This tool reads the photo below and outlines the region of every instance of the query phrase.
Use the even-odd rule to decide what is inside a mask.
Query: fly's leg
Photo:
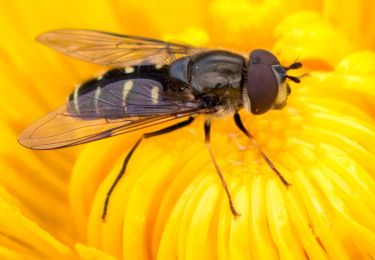
[[[234,116],[234,120],[238,128],[251,140],[253,144],[256,148],[264,160],[267,164],[276,174],[284,185],[287,187],[291,186],[291,185],[282,175],[277,169],[272,162],[268,157],[261,149],[257,143],[253,135],[250,134],[244,126],[238,113],[235,113]]]
[[[186,120],[178,123],[162,129],[152,132],[143,134],[137,141],[129,152],[125,158],[123,162],[122,167],[115,180],[108,191],[106,197],[104,204],[102,215],[102,219],[104,222],[107,214],[107,210],[111,194],[122,177],[125,174],[126,168],[133,154],[136,149],[140,144],[143,139],[147,139],[151,137],[157,136],[171,132],[177,130],[186,126],[192,123],[194,119],[193,117],[190,117]]]
[[[205,143],[209,151],[210,155],[215,167],[217,173],[225,190],[229,203],[230,209],[234,217],[240,216],[240,215],[235,209],[232,200],[231,195],[228,189],[227,184],[217,163],[212,152],[210,144],[210,137],[211,121],[207,120],[206,120],[204,124],[205,139]]]

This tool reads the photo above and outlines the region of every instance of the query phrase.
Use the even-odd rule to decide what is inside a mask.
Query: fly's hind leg
[[[131,149],[125,158],[123,162],[122,167],[115,180],[108,191],[106,197],[104,204],[102,215],[102,219],[104,222],[107,214],[107,210],[110,198],[111,195],[114,189],[124,174],[126,170],[126,168],[133,154],[136,149],[140,144],[143,139],[147,139],[156,136],[172,132],[188,125],[192,123],[194,119],[193,117],[190,117],[186,120],[178,123],[162,129],[157,131],[152,132],[143,134],[137,141]]]
[[[227,184],[217,163],[214,157],[213,153],[211,149],[210,142],[210,137],[211,121],[207,120],[206,120],[204,124],[205,139],[205,143],[209,151],[210,155],[215,167],[217,173],[225,190],[229,203],[230,209],[234,217],[240,216],[240,215],[236,210],[233,204],[232,198],[227,186]]]
[[[251,135],[244,126],[238,113],[235,113],[234,116],[234,120],[238,128],[251,140],[253,144],[256,148],[264,160],[267,164],[276,174],[284,185],[287,187],[291,186],[291,185],[282,175],[274,165],[270,159],[268,157],[261,149],[257,143],[254,137],[254,136]]]

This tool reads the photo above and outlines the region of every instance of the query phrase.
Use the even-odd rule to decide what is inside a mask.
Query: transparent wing
[[[34,149],[51,149],[67,147],[85,143],[133,131],[154,125],[183,117],[194,115],[203,112],[198,103],[183,101],[183,97],[179,100],[171,99],[162,94],[162,86],[149,80],[139,79],[133,80],[134,88],[130,89],[125,88],[127,81],[120,81],[109,84],[100,90],[100,94],[96,89],[88,92],[81,96],[71,100],[62,106],[38,120],[26,129],[20,136],[19,141],[22,145]]]
[[[199,49],[189,45],[167,42],[143,37],[115,34],[97,31],[87,30],[64,29],[62,30],[51,31],[38,36],[38,41],[58,51],[70,56],[83,60],[98,64],[107,65],[126,66],[136,64],[141,62],[144,64],[162,64],[183,56],[192,54],[199,51]]]
[[[26,129],[20,136],[19,141],[23,146],[33,149],[44,150],[68,147],[86,143],[121,134],[145,128],[154,125],[180,118],[197,114],[197,110],[186,111],[176,114],[157,115],[148,117],[132,117],[120,119],[92,118],[90,121],[67,114],[65,105],[43,117]]]

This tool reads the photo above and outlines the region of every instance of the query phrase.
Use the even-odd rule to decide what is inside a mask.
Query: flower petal
[[[29,256],[32,258],[43,258],[47,257],[56,258],[66,258],[72,256],[72,252],[68,246],[57,240],[35,223],[24,215],[21,212],[15,203],[15,199],[1,187],[0,190],[0,225],[2,232],[0,239],[3,245],[9,248],[11,250],[3,250],[4,254],[3,256],[11,254],[21,256]]]
[[[305,11],[290,15],[277,26],[275,33],[278,39],[274,46],[275,52],[280,54],[280,59],[291,62],[298,58],[304,60],[304,65],[313,69],[324,68],[324,63],[332,67],[343,57],[354,50],[352,44],[344,33],[338,30],[330,23],[322,19],[319,13],[311,11]],[[316,65],[316,60],[320,61],[317,64],[320,67],[315,67],[313,62],[314,60]]]

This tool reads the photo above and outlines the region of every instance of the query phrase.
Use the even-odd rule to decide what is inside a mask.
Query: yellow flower
[[[354,1],[320,0],[305,3],[295,0],[231,1],[223,0],[178,2],[174,1],[62,1],[4,1],[0,2],[0,135],[1,141],[0,152],[0,259],[271,259],[371,259],[375,257],[375,90],[375,31],[374,2],[367,0]],[[255,48],[266,48],[275,52],[283,64],[289,64],[297,58],[304,63],[304,69],[309,75],[301,79],[302,84],[294,85],[286,108],[259,116],[242,113],[245,125],[292,186],[287,190],[261,158],[248,139],[237,130],[231,117],[214,120],[211,142],[215,156],[228,184],[236,208],[242,216],[233,218],[224,191],[204,144],[202,119],[177,132],[144,141],[135,153],[123,178],[114,191],[109,206],[107,221],[103,224],[101,216],[105,195],[121,167],[123,159],[142,132],[136,132],[88,144],[83,147],[49,151],[30,151],[17,144],[18,134],[32,121],[60,105],[76,83],[98,74],[106,68],[68,58],[37,44],[34,39],[39,33],[60,28],[85,28],[183,41],[211,47],[226,46],[235,51],[247,52]]]

